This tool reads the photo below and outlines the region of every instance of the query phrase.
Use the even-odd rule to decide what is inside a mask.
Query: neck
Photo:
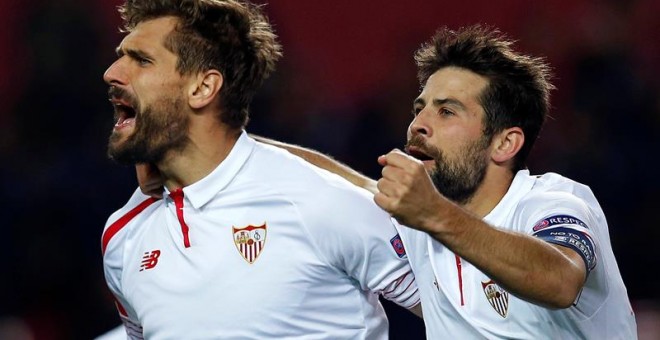
[[[229,154],[241,134],[241,129],[230,129],[223,125],[220,128],[216,123],[213,127],[205,128],[203,124],[198,124],[199,129],[191,125],[191,131],[189,135],[189,142],[183,150],[177,151],[171,151],[167,153],[163,161],[159,162],[157,166],[163,176],[165,186],[171,191],[175,189],[188,186],[202,179],[212,172]]]
[[[482,218],[489,214],[497,205],[502,199],[509,189],[513,180],[514,175],[508,168],[497,166],[488,169],[482,184],[476,192],[472,199],[462,207],[471,212],[480,218]]]

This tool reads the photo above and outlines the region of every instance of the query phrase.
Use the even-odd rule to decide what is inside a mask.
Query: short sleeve
[[[563,246],[575,251],[583,258],[588,273],[597,265],[597,245],[592,235],[595,221],[586,202],[569,193],[563,192],[544,192],[524,201],[520,204],[525,206],[524,227],[529,234],[547,242]]]

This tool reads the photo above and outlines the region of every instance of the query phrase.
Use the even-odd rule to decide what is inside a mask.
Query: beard
[[[462,205],[469,203],[485,178],[488,161],[485,151],[488,147],[490,140],[485,134],[482,138],[466,146],[460,153],[461,156],[456,159],[450,159],[438,148],[425,144],[421,137],[413,137],[408,143],[409,146],[416,146],[422,148],[426,154],[434,159],[435,163],[435,167],[429,174],[432,181],[437,190],[446,197],[457,204]]]
[[[168,151],[180,151],[189,143],[188,134],[189,119],[184,112],[184,100],[178,96],[171,97],[163,96],[154,103],[142,109],[134,105],[136,116],[135,126],[130,136],[124,138],[119,131],[113,131],[109,139],[108,150],[109,158],[121,164],[130,165],[141,163],[156,163],[162,161]],[[116,96],[134,104],[138,102],[123,90],[115,90]]]

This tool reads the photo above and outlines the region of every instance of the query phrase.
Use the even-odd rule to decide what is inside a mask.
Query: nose
[[[103,79],[107,84],[112,85],[126,85],[126,76],[122,61],[123,57],[115,61],[114,63],[110,65],[103,75]]]
[[[432,133],[432,130],[426,118],[425,110],[423,110],[417,114],[412,121],[409,126],[408,131],[409,137],[419,135],[423,135],[426,137],[430,137]]]

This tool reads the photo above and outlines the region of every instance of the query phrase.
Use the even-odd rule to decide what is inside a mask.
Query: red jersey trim
[[[170,196],[173,200],[175,204],[177,218],[178,218],[181,227],[185,249],[190,247],[189,231],[189,227],[186,223],[184,219],[183,211],[184,205],[183,199],[184,197],[184,193],[181,188],[176,189],[170,192]]]
[[[464,304],[463,284],[462,271],[462,267],[461,258],[457,255],[455,255],[458,277],[458,281],[460,293],[460,301],[462,307]]]
[[[155,202],[159,200],[152,197],[150,197],[131,210],[108,227],[103,234],[102,239],[102,255],[104,255],[108,244],[111,239],[129,222],[136,216],[148,207]]]
[[[116,307],[118,311],[121,316],[128,317],[128,314],[123,306],[118,300],[117,298],[113,296]]]

